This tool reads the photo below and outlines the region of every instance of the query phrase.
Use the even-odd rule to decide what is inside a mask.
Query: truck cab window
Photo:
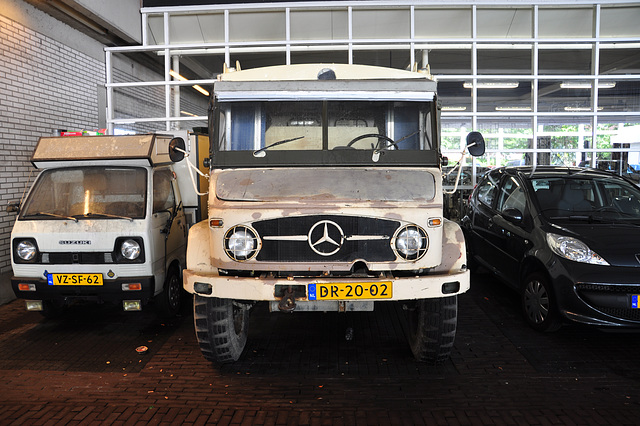
[[[171,211],[175,206],[175,197],[172,186],[173,174],[168,168],[154,171],[153,182],[153,213],[156,213],[166,211]]]

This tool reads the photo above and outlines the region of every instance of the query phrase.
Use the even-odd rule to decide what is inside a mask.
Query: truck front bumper
[[[200,296],[252,301],[279,301],[288,293],[294,293],[296,301],[351,300],[387,301],[437,298],[457,295],[466,292],[470,285],[470,273],[467,269],[452,273],[401,277],[361,278],[326,277],[320,278],[311,277],[279,278],[264,274],[258,277],[245,277],[223,276],[212,273],[199,273],[188,269],[183,272],[184,286],[186,291]],[[342,291],[336,295],[320,294],[319,287],[338,286],[342,287],[362,285],[365,289],[373,284],[378,284],[377,289],[383,284],[387,284],[391,294],[381,298],[378,292],[375,297],[367,296],[367,292],[359,295],[354,292],[348,296],[346,292]]]
[[[86,300],[90,301],[119,303],[126,300],[139,300],[143,304],[147,303],[155,293],[155,282],[154,277],[128,277],[111,280],[105,280],[103,285],[49,285],[47,280],[12,276],[11,281],[12,288],[17,298],[33,300],[68,302],[72,300]],[[140,290],[125,290],[125,288],[138,288],[133,284],[140,284]]]

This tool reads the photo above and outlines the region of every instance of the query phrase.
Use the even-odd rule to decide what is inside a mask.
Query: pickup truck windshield
[[[216,112],[217,118],[213,155],[214,163],[220,163],[221,158],[242,158],[245,166],[269,164],[279,160],[289,165],[343,163],[370,165],[377,163],[380,151],[388,155],[382,160],[403,159],[396,162],[402,163],[407,159],[416,159],[415,154],[429,152],[434,155],[438,149],[433,102],[389,101],[350,101],[336,100],[290,101],[281,100],[277,101],[231,101],[217,102]],[[225,157],[225,153],[245,153],[241,155]],[[424,161],[419,165],[426,165]],[[255,159],[252,165],[251,158]]]
[[[142,168],[120,167],[99,167],[48,169],[43,171],[37,180],[20,214],[20,220],[107,219],[140,219],[145,217],[146,193],[146,170]]]

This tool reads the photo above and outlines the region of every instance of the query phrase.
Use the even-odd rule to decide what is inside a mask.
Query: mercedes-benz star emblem
[[[313,251],[322,256],[331,256],[339,251],[344,241],[344,232],[338,224],[329,220],[321,220],[313,225],[310,230],[308,236],[308,243]]]

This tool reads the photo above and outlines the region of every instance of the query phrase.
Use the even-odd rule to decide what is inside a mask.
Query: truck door
[[[153,207],[152,220],[152,236],[155,256],[153,266],[155,277],[164,277],[167,270],[168,263],[177,258],[183,266],[186,247],[186,223],[174,173],[169,167],[154,170],[153,177],[153,186],[152,203]]]

